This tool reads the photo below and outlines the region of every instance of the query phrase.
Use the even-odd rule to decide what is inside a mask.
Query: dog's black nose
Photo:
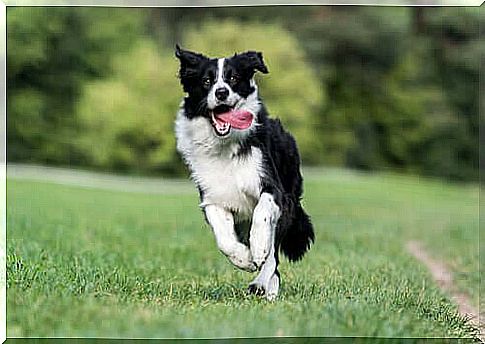
[[[223,87],[222,87],[215,90],[215,95],[217,99],[222,101],[223,100],[227,99],[227,98],[229,94],[229,90],[227,88]]]

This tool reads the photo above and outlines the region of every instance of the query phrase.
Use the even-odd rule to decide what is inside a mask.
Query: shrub
[[[114,73],[111,78],[86,84],[84,91],[78,106],[78,112],[82,127],[82,134],[78,143],[88,158],[90,164],[101,168],[150,173],[161,172],[170,174],[179,171],[180,167],[175,152],[175,140],[173,132],[173,123],[178,106],[182,96],[176,75],[178,64],[171,51],[160,50],[153,41],[145,39],[139,41],[129,53],[121,55],[114,59],[113,67]]]

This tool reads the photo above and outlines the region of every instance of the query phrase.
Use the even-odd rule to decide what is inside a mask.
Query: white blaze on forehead
[[[230,106],[234,106],[240,97],[240,96],[235,93],[231,88],[224,80],[223,75],[224,77],[224,72],[225,58],[221,58],[217,60],[217,70],[216,79],[214,84],[208,94],[207,101],[209,109],[213,109],[220,104],[225,104]],[[215,91],[221,88],[225,88],[229,91],[229,95],[225,100],[219,101],[215,95]]]
[[[215,85],[224,85],[223,75],[224,69],[225,58],[221,58],[217,60],[218,67],[216,83]]]

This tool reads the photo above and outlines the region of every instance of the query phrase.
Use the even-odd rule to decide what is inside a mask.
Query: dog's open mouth
[[[220,105],[213,109],[211,114],[212,124],[215,130],[216,134],[220,136],[227,136],[232,128],[243,130],[249,128],[253,121],[253,114],[246,110],[234,109],[226,105]]]

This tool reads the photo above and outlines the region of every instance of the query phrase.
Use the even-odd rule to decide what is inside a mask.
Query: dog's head
[[[180,61],[180,69],[179,76],[184,90],[188,95],[186,102],[189,109],[188,116],[192,118],[201,116],[206,117],[213,127],[215,133],[218,137],[239,136],[246,134],[256,125],[256,116],[260,107],[260,103],[255,82],[253,78],[256,71],[264,73],[269,73],[263,61],[262,53],[250,51],[225,58],[210,58],[201,54],[181,49],[177,44],[175,55]]]

